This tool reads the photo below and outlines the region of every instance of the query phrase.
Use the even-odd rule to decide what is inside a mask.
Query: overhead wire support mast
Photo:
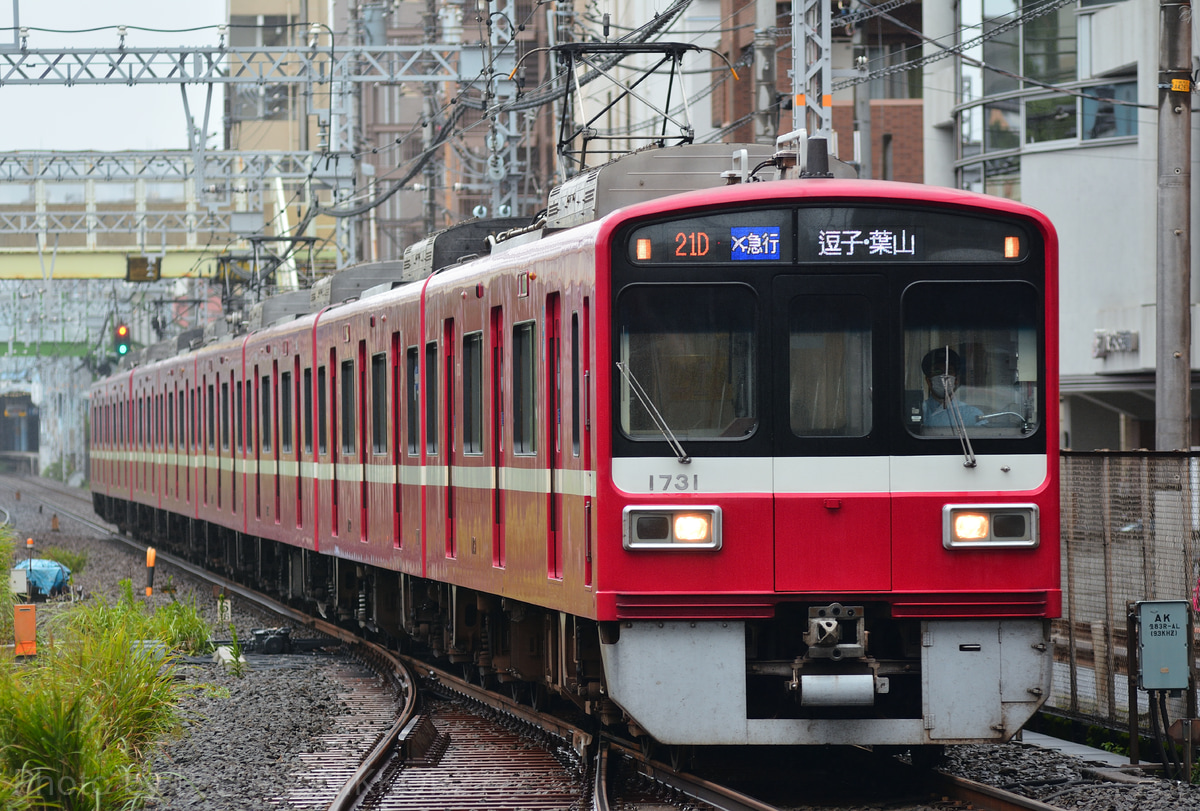
[[[548,49],[556,54],[563,75],[567,76],[564,101],[561,108],[557,150],[564,178],[588,170],[589,147],[594,142],[621,141],[644,141],[648,144],[666,145],[669,140],[681,145],[692,143],[694,134],[686,92],[683,96],[682,121],[671,110],[671,101],[679,75],[684,54],[690,52],[717,52],[690,43],[668,42],[582,42],[560,44]],[[662,119],[657,132],[646,135],[623,132],[619,134],[602,134],[593,126],[627,97],[633,97]],[[579,75],[579,67],[586,67],[608,80],[618,90],[599,110],[590,115],[585,111],[583,87]],[[659,62],[641,71],[633,81],[622,81],[611,72],[612,63],[601,64],[591,57],[606,55],[620,58],[636,54],[659,55]],[[666,64],[670,64],[665,101],[660,105],[636,90],[642,83],[657,75],[657,69]],[[624,154],[626,149],[601,148],[590,154],[605,156],[606,160],[614,154]],[[678,128],[677,134],[667,132],[672,123]],[[577,106],[577,120],[571,115]]]
[[[831,32],[831,10],[829,0],[797,0],[793,6],[799,11],[793,15],[793,62],[792,73],[794,93],[793,130],[805,129],[809,136],[829,140],[832,136]],[[803,42],[803,47],[796,46]]]

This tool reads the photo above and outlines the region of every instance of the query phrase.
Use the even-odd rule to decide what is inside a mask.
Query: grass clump
[[[10,644],[14,642],[14,607],[17,603],[17,596],[10,591],[7,576],[0,578],[0,644]],[[4,525],[0,527],[0,570],[6,573],[12,570],[14,564],[15,542],[12,526]],[[0,804],[0,807],[8,807]]]
[[[79,606],[63,615],[63,627],[82,637],[111,635],[117,628],[126,629],[130,639],[157,640],[169,649],[191,654],[208,653],[211,649],[211,631],[193,597],[183,601],[171,601],[151,613],[143,603],[135,599],[131,580],[125,579],[119,582],[120,595],[114,605],[101,597]]]
[[[48,641],[39,640],[38,657],[23,664],[0,660],[0,809],[123,809],[141,806],[152,790],[146,761],[153,742],[178,726],[177,707],[182,688],[174,677],[175,658],[181,652],[207,649],[211,633],[194,603],[170,603],[152,612],[133,597],[132,584],[125,580],[116,603],[99,600],[77,605],[55,618]]]
[[[0,780],[11,784],[16,807],[77,809],[90,808],[112,809],[128,807],[148,791],[148,780],[124,747],[105,745],[104,720],[94,712],[89,696],[69,684],[54,679],[35,685],[29,684],[24,674],[9,671],[0,683],[0,762],[4,772]]]
[[[68,569],[72,576],[81,574],[86,567],[88,557],[86,552],[80,552],[54,547],[50,547],[40,552],[40,557],[60,563]]]

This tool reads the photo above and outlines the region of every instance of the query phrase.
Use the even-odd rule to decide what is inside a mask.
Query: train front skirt
[[[1037,619],[993,619],[985,620],[926,620],[921,622],[920,713],[909,717],[871,717],[864,676],[833,681],[821,676],[805,685],[803,675],[797,689],[817,693],[822,717],[748,718],[745,623],[741,621],[622,622],[616,643],[601,643],[609,697],[624,709],[651,736],[665,744],[779,745],[810,744],[916,745],[1005,741],[1014,735],[1050,694],[1052,667],[1048,621]],[[868,677],[877,693],[898,680]]]

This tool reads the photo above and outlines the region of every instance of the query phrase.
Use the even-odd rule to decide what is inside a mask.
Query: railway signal
[[[130,330],[127,324],[119,323],[114,327],[114,346],[117,355],[122,357],[128,354],[130,350]]]

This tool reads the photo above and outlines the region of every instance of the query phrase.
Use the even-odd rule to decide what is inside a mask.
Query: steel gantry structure
[[[336,236],[338,267],[358,260],[354,224],[365,208],[345,203],[354,195],[360,170],[355,150],[358,144],[357,93],[364,84],[445,83],[479,87],[484,110],[492,113],[491,157],[487,169],[494,210],[518,213],[517,179],[521,172],[515,119],[495,113],[513,98],[515,83],[503,81],[496,67],[508,39],[501,35],[476,44],[426,42],[409,45],[337,45],[327,27],[313,25],[308,47],[289,46],[246,48],[220,45],[207,47],[28,48],[26,41],[0,48],[0,87],[28,85],[180,85],[188,127],[189,150],[156,152],[20,152],[0,154],[0,182],[29,184],[33,188],[26,205],[0,206],[0,252],[43,251],[55,235],[73,236],[79,248],[94,248],[106,234],[131,234],[130,248],[149,253],[170,241],[173,249],[196,249],[205,233],[231,239],[253,232],[239,212],[261,212],[279,182],[299,191],[300,200],[339,220]],[[313,106],[322,140],[315,151],[251,152],[209,150],[197,135],[184,86],[207,86],[203,133],[207,128],[215,85],[300,86],[309,101],[324,97],[325,107]],[[98,182],[153,183],[187,180],[185,198],[158,209],[140,193],[132,209],[121,210],[98,203],[88,184]],[[84,191],[74,206],[49,203],[43,184],[56,180],[84,183]],[[329,204],[317,203],[322,192]]]

